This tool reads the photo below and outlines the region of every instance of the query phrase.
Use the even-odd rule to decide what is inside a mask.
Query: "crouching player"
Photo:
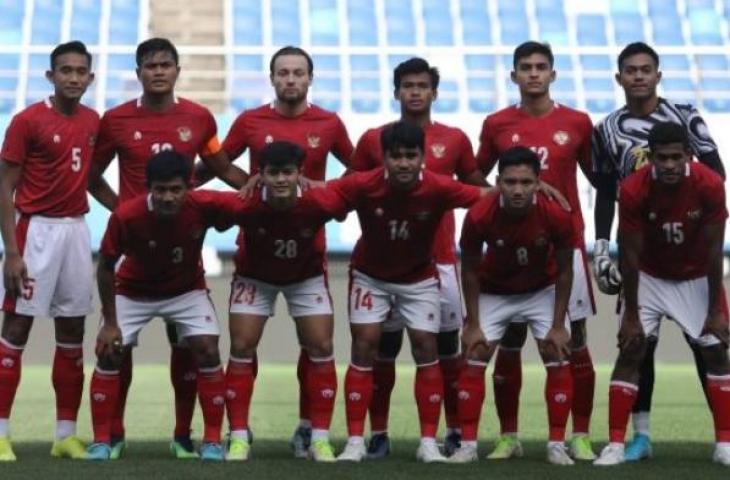
[[[537,155],[526,147],[514,147],[501,154],[498,165],[498,190],[473,206],[465,218],[460,242],[462,250],[462,279],[467,317],[463,332],[463,347],[466,354],[466,364],[459,378],[459,415],[462,431],[462,446],[449,458],[452,463],[465,463],[477,460],[477,430],[485,394],[485,368],[513,318],[524,319],[531,329],[547,371],[545,390],[549,425],[548,462],[560,465],[573,465],[564,445],[566,423],[571,409],[572,379],[568,360],[570,335],[566,325],[568,303],[572,284],[573,232],[570,214],[536,193],[540,164]],[[484,243],[487,247],[486,253],[482,254]]]
[[[648,138],[650,164],[625,179],[619,191],[619,230],[625,303],[618,337],[620,350],[611,379],[609,391],[609,443],[594,464],[599,465],[613,465],[625,462],[624,440],[628,419],[637,396],[640,366],[646,354],[647,337],[658,337],[661,317],[672,318],[690,339],[698,345],[707,367],[706,386],[714,420],[716,443],[713,460],[730,467],[730,363],[727,352],[728,344],[727,306],[722,285],[722,253],[725,223],[728,215],[722,178],[703,164],[693,161],[686,128],[674,123],[658,123],[650,130]]]
[[[146,167],[146,177],[149,194],[140,196],[121,205],[112,215],[102,241],[97,277],[103,321],[97,340],[98,362],[91,381],[90,395],[94,442],[88,449],[88,458],[94,460],[109,460],[111,453],[111,428],[120,386],[119,368],[126,352],[136,345],[139,332],[153,317],[161,317],[167,322],[176,325],[179,336],[187,342],[194,355],[198,370],[197,385],[205,426],[200,455],[203,460],[224,460],[224,454],[221,444],[221,432],[225,403],[225,381],[218,349],[219,329],[215,311],[208,295],[202,266],[201,251],[207,227],[214,227],[221,230],[231,227],[243,204],[232,192],[188,191],[191,169],[187,157],[173,151],[165,151],[152,157]],[[123,258],[116,272],[114,266]]]
[[[250,451],[248,428],[249,410],[254,386],[256,350],[268,318],[273,315],[276,298],[281,292],[287,302],[289,313],[295,320],[302,344],[309,361],[304,380],[312,428],[308,456],[317,462],[333,462],[335,458],[328,436],[337,387],[333,350],[333,308],[327,282],[323,225],[345,206],[335,193],[325,188],[310,189],[302,195],[298,188],[305,151],[293,143],[275,140],[259,152],[258,164],[263,186],[245,201],[245,214],[238,222],[246,233],[236,255],[236,270],[231,288],[229,321],[231,340],[230,358],[226,374],[227,384],[226,399],[231,435],[226,460],[247,461]]]

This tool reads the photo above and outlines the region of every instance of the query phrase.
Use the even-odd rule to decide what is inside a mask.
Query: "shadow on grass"
[[[244,463],[212,464],[194,460],[180,461],[171,459],[166,441],[130,441],[125,458],[112,462],[94,462],[55,460],[49,457],[50,442],[15,442],[14,446],[19,462],[0,465],[0,479],[43,478],[88,478],[98,480],[152,478],[158,480],[172,478],[219,479],[228,477],[252,479],[358,479],[369,480],[412,479],[425,480],[505,478],[558,479],[589,478],[593,480],[605,479],[688,478],[727,478],[730,471],[711,462],[713,444],[692,442],[658,442],[654,444],[655,458],[649,461],[617,467],[595,467],[585,463],[570,467],[555,467],[544,463],[544,442],[524,441],[526,458],[499,462],[482,460],[490,447],[485,441],[480,449],[481,462],[468,465],[425,465],[417,463],[414,456],[417,445],[416,439],[396,439],[391,456],[387,460],[366,462],[362,464],[344,464],[324,465],[293,459],[286,440],[255,439],[251,459]],[[342,447],[344,439],[337,439],[333,442],[338,449]]]

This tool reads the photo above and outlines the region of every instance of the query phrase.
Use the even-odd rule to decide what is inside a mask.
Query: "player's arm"
[[[102,324],[97,337],[96,354],[101,359],[117,354],[121,350],[122,342],[121,330],[118,325],[116,312],[115,295],[115,264],[118,259],[101,254],[100,253],[97,270],[97,284],[101,305]]]
[[[102,205],[112,212],[118,204],[118,196],[104,178],[103,175],[103,170],[100,165],[93,161],[89,171],[87,191]]]
[[[118,204],[118,196],[104,178],[103,174],[117,153],[117,142],[114,137],[114,129],[109,125],[113,123],[108,113],[101,118],[98,135],[94,148],[88,178],[87,190],[97,201],[110,211],[114,210]]]
[[[464,220],[460,242],[461,252],[461,275],[466,314],[462,336],[463,350],[467,358],[474,358],[477,350],[480,346],[488,350],[487,340],[480,326],[479,311],[480,282],[478,272],[482,257],[483,242],[480,238],[470,212]]]
[[[564,359],[568,357],[570,353],[569,340],[570,342],[570,334],[565,325],[566,318],[573,278],[573,248],[560,248],[555,251],[555,258],[557,266],[557,275],[555,285],[555,300],[552,326],[544,341],[549,344],[554,351],[556,358]]]
[[[715,335],[727,348],[730,338],[727,319],[725,319],[720,299],[722,294],[723,284],[722,285],[723,271],[723,249],[725,223],[706,225],[703,230],[707,252],[707,260],[708,270],[707,275],[709,300],[707,317],[704,327],[704,331]]]
[[[211,173],[219,178],[233,188],[240,189],[247,183],[249,176],[241,169],[230,161],[224,150],[220,149],[216,152],[205,156],[201,156],[202,161],[205,166],[209,168]],[[196,176],[196,184],[200,185],[200,179]]]
[[[640,322],[638,307],[638,291],[640,256],[643,249],[643,233],[633,231],[631,232],[621,232],[619,240],[622,246],[621,257],[621,268],[623,280],[622,284],[625,306],[625,311],[619,332],[619,345],[622,349],[637,347],[644,337],[643,327]]]
[[[4,255],[3,276],[5,289],[11,297],[15,297],[21,293],[24,281],[27,280],[27,269],[17,244],[16,231],[15,209],[13,196],[22,172],[22,164],[0,160],[0,225],[4,248]]]
[[[612,295],[618,293],[622,278],[620,271],[611,259],[609,251],[611,230],[615,214],[616,196],[618,181],[615,173],[599,173],[595,175],[596,199],[594,210],[595,242],[593,259],[594,275],[599,289],[604,293]]]

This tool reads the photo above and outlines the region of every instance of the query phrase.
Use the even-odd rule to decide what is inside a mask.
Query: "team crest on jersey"
[[[314,134],[308,134],[307,137],[307,142],[309,147],[313,149],[318,148],[320,144],[320,137]]]
[[[140,131],[136,130],[133,135],[133,139],[137,141],[142,139],[142,135]]]
[[[511,138],[512,143],[515,144],[519,142],[520,140],[520,135],[516,133],[514,133]]]
[[[382,217],[384,213],[384,211],[382,208],[378,207],[374,210],[374,214],[378,217]]]
[[[306,229],[302,229],[300,233],[301,237],[305,238],[309,238],[313,236],[313,230],[308,228],[304,228]]]
[[[443,158],[445,154],[446,150],[446,146],[443,144],[438,143],[440,144],[433,144],[431,147],[432,154],[433,154],[435,158]]]
[[[702,216],[702,211],[701,209],[697,209],[695,210],[691,210],[687,212],[687,217],[691,220],[699,220]]]
[[[183,126],[184,127],[180,127],[177,129],[179,136],[180,140],[184,142],[188,142],[191,140],[192,136],[192,132],[190,128]]]
[[[562,146],[566,145],[569,142],[570,138],[569,134],[565,131],[559,130],[553,135],[553,140],[557,145]]]
[[[53,141],[53,143],[58,144],[61,142],[61,138],[60,135],[56,134],[54,134],[52,139]]]
[[[264,141],[267,144],[269,144],[273,142],[273,136],[269,134],[270,135],[266,135]]]
[[[88,145],[92,147],[95,145],[96,141],[96,135],[92,134],[90,134],[88,138]]]
[[[430,211],[420,211],[422,212],[417,212],[415,215],[416,219],[420,221],[424,221],[429,218],[429,217],[431,213]]]

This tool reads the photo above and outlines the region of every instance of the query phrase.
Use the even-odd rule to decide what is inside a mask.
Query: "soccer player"
[[[230,322],[231,348],[227,374],[227,407],[231,433],[227,460],[247,461],[250,451],[248,425],[249,409],[255,381],[254,363],[258,345],[268,318],[274,314],[275,301],[279,293],[283,294],[298,331],[309,362],[304,380],[309,405],[308,413],[312,428],[308,456],[318,462],[335,462],[334,452],[328,437],[337,386],[332,340],[334,325],[333,310],[326,274],[325,253],[321,239],[321,231],[325,223],[344,207],[344,203],[336,195],[322,188],[309,189],[302,196],[299,190],[299,178],[305,157],[305,150],[287,141],[275,141],[262,148],[257,157],[262,187],[246,200],[245,215],[239,224],[246,233],[237,258],[230,298]]]
[[[530,41],[520,45],[514,50],[512,80],[519,87],[520,103],[487,116],[483,123],[477,160],[486,175],[493,168],[500,154],[517,145],[528,147],[536,153],[540,161],[539,182],[553,186],[566,197],[572,210],[574,238],[573,267],[573,282],[568,310],[571,321],[571,353],[569,358],[574,388],[571,410],[573,422],[573,435],[569,442],[569,453],[576,460],[591,460],[595,458],[588,435],[595,387],[595,373],[587,343],[586,318],[596,314],[583,234],[584,225],[578,193],[576,173],[578,167],[591,180],[591,142],[592,124],[588,115],[557,103],[550,97],[550,85],[555,79],[552,50],[547,45]],[[519,397],[522,380],[520,351],[526,340],[527,324],[513,322],[502,339],[495,363],[493,378],[496,405],[501,427],[501,436],[488,459],[503,459],[522,455],[522,447],[517,437]]]
[[[194,356],[197,370],[197,389],[203,413],[205,428],[200,454],[203,460],[223,461],[224,453],[221,443],[221,432],[225,403],[225,379],[218,349],[219,329],[215,311],[208,295],[202,265],[201,250],[207,228],[227,229],[233,224],[242,204],[234,192],[188,191],[192,166],[188,157],[182,153],[165,150],[151,157],[145,168],[149,193],[124,202],[112,213],[101,245],[97,276],[103,321],[97,340],[98,362],[91,381],[90,392],[94,442],[88,449],[88,460],[107,460],[111,459],[112,423],[120,387],[120,368],[125,352],[136,345],[140,330],[154,317],[160,317],[177,328],[180,338],[185,340]]]
[[[646,163],[648,156],[647,139],[650,129],[659,122],[671,121],[682,125],[687,131],[693,156],[723,177],[725,173],[717,148],[704,121],[696,109],[690,105],[673,102],[657,95],[657,85],[661,78],[658,55],[649,45],[640,42],[627,45],[618,56],[618,72],[615,79],[624,90],[627,105],[610,114],[595,126],[594,133],[594,168],[596,176],[596,202],[594,214],[596,240],[594,252],[594,271],[599,288],[605,293],[617,294],[622,276],[609,257],[609,243],[619,182]],[[625,451],[625,461],[633,461],[651,456],[650,429],[650,411],[654,380],[654,351],[657,343],[650,336],[647,340],[647,350],[641,370],[637,400],[633,408],[632,420],[635,434]],[[688,342],[693,351],[698,373],[704,388],[705,374],[704,360],[694,342]]]
[[[426,462],[444,461],[435,441],[443,395],[443,376],[438,360],[437,335],[440,329],[440,293],[438,275],[433,259],[433,245],[443,217],[452,208],[469,206],[488,190],[460,183],[446,176],[422,169],[425,152],[425,138],[423,130],[415,124],[399,121],[385,127],[380,133],[380,144],[385,166],[372,171],[354,173],[329,186],[336,189],[345,199],[349,207],[357,211],[362,232],[352,254],[349,304],[352,344],[351,362],[345,380],[346,409],[349,440],[338,460],[361,461],[367,456],[363,438],[364,422],[373,392],[373,368],[383,323],[390,312],[405,319],[416,367],[415,392],[421,430],[421,441],[417,451],[417,459]]]
[[[241,188],[248,178],[242,171],[229,162],[218,141],[216,121],[210,111],[203,106],[175,95],[174,88],[180,72],[178,52],[169,39],[153,38],[139,44],[136,51],[137,75],[143,91],[140,97],[108,110],[102,118],[90,176],[90,192],[111,211],[119,204],[146,192],[145,169],[150,156],[162,151],[173,150],[184,155],[192,165],[197,155],[219,177],[235,188]],[[172,347],[171,356],[171,378],[175,395],[175,411],[176,421],[171,449],[176,458],[188,458],[197,456],[190,437],[190,428],[196,401],[196,364],[192,353],[186,346],[178,344],[174,325],[168,323],[167,330]],[[112,458],[120,458],[126,446],[123,420],[127,394],[132,378],[132,354],[129,348],[121,366],[121,388],[112,431]],[[120,178],[119,195],[114,192],[101,176],[116,155],[119,159]]]
[[[686,126],[670,122],[657,122],[648,134],[649,164],[630,175],[621,184],[619,195],[619,230],[624,299],[621,325],[618,336],[620,350],[611,379],[609,391],[609,443],[596,461],[595,465],[613,465],[625,462],[624,436],[630,412],[636,400],[642,360],[647,353],[647,337],[658,337],[662,316],[674,320],[697,347],[706,362],[706,389],[714,421],[716,444],[713,460],[730,467],[730,362],[727,351],[729,336],[727,318],[728,313],[722,285],[724,228],[728,215],[722,178],[703,164],[692,162],[692,149]]]
[[[91,68],[91,56],[82,42],[74,41],[57,46],[52,52],[46,77],[55,89],[53,95],[15,115],[6,132],[0,156],[0,225],[4,247],[3,279],[1,288],[4,316],[0,338],[0,461],[15,461],[16,457],[9,441],[9,417],[21,375],[21,357],[35,316],[54,318],[56,347],[52,370],[52,380],[56,396],[56,431],[51,453],[52,457],[83,458],[86,447],[76,435],[76,423],[84,382],[82,346],[85,316],[91,312],[92,286],[92,264],[89,231],[83,216],[88,210],[86,191],[91,157],[98,131],[99,117],[94,111],[80,104],[81,98],[94,78]]]
[[[311,58],[307,52],[298,47],[286,46],[275,52],[270,61],[270,81],[274,89],[276,98],[273,102],[241,113],[234,122],[223,144],[223,149],[231,160],[236,159],[248,149],[250,154],[250,172],[253,176],[259,171],[258,162],[260,153],[265,146],[273,141],[282,140],[294,143],[306,152],[300,177],[318,181],[325,179],[327,157],[331,152],[343,165],[348,166],[353,149],[343,122],[335,113],[327,111],[307,101],[308,90],[313,80],[314,66]],[[306,350],[301,349],[297,369],[300,391],[300,420],[290,442],[296,458],[307,458],[312,432],[306,383],[307,372],[311,362]],[[325,244],[324,229],[319,235],[323,249]],[[302,337],[297,324],[297,335],[302,345]],[[244,237],[240,234],[237,243],[242,245]],[[256,363],[254,358],[254,371]]]
[[[477,439],[478,425],[485,394],[485,372],[487,364],[515,316],[520,316],[531,329],[547,371],[545,394],[548,412],[549,436],[547,447],[547,461],[559,465],[573,465],[564,445],[565,429],[571,406],[572,378],[567,358],[570,352],[570,332],[567,326],[567,314],[572,282],[574,239],[572,216],[536,193],[541,166],[539,155],[527,147],[517,146],[506,150],[499,156],[497,185],[499,190],[471,207],[465,219],[460,242],[462,253],[462,278],[467,316],[462,336],[467,363],[459,379],[459,411],[462,430],[462,445],[449,459],[456,464],[477,461]],[[486,243],[486,255],[482,250]]]
[[[424,165],[428,170],[451,177],[455,175],[464,183],[486,187],[483,175],[477,167],[470,141],[462,130],[432,121],[431,116],[431,105],[437,98],[440,76],[438,70],[422,58],[412,58],[399,64],[394,70],[394,95],[401,108],[401,120],[419,125],[425,133]],[[441,288],[440,311],[440,329],[438,335],[438,355],[444,383],[444,407],[447,429],[445,450],[447,457],[458,445],[459,437],[456,386],[460,369],[459,334],[463,318],[461,297],[456,268],[455,238],[455,223],[453,211],[444,215],[434,243],[434,258],[439,274]],[[381,458],[390,452],[390,442],[387,432],[390,398],[395,382],[395,360],[401,348],[405,318],[393,315],[384,323],[373,371],[374,391],[369,410],[372,436],[368,445],[368,459]],[[369,170],[382,167],[384,159],[379,137],[386,125],[366,131],[360,139],[353,155],[350,168],[357,171]]]

